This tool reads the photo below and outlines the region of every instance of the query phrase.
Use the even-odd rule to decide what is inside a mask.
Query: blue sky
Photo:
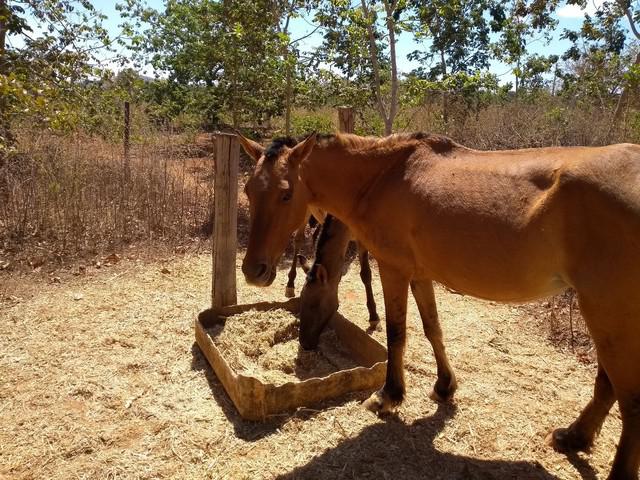
[[[553,54],[561,55],[568,49],[569,42],[560,40],[560,35],[564,29],[577,29],[581,24],[585,12],[574,5],[562,5],[557,11],[556,16],[559,22],[552,41],[548,44],[541,40],[532,42],[529,47],[530,52],[548,55]],[[409,53],[415,50],[428,48],[428,43],[423,42],[418,43],[408,33],[400,34],[397,45],[399,72],[407,73],[417,66],[417,62],[411,62],[406,58]],[[105,0],[93,2],[96,7],[109,18],[104,24],[113,36],[117,35],[120,30],[118,26],[122,21],[120,14],[115,7],[118,0]],[[311,32],[315,28],[311,17],[303,18],[295,19],[292,23],[292,38],[299,38]],[[513,81],[509,66],[496,62],[492,62],[491,71],[499,76],[502,82]],[[321,42],[321,36],[319,32],[298,43],[303,50],[313,50],[318,48]],[[147,0],[148,5],[159,10],[163,10],[164,0]],[[593,13],[598,5],[603,0],[590,0],[586,12]]]

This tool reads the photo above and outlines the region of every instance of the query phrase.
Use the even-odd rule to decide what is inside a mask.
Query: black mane
[[[299,141],[292,137],[276,137],[272,141],[266,149],[264,154],[267,161],[273,162],[277,159],[284,147],[293,148]]]
[[[274,162],[281,153],[284,147],[293,148],[299,143],[307,138],[310,134],[307,134],[296,137],[286,136],[274,138],[265,150],[264,154],[267,161]],[[331,139],[335,138],[335,134],[319,133],[316,138],[318,142],[331,140]]]

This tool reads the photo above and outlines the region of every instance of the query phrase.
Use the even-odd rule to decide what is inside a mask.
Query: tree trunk
[[[606,137],[608,141],[611,139],[611,136],[615,128],[617,128],[621,120],[625,105],[628,103],[629,92],[629,88],[625,86],[622,91],[619,97],[613,116],[612,122],[610,126]],[[638,52],[634,61],[634,65],[640,65],[640,52]]]
[[[290,137],[291,133],[291,115],[292,93],[292,85],[291,70],[290,66],[287,66],[286,79],[285,109],[285,135]]]
[[[9,147],[15,143],[15,139],[11,131],[11,126],[8,117],[4,115],[8,107],[7,100],[4,96],[0,96],[0,167],[5,163],[5,155],[2,147]],[[0,75],[6,75],[9,71],[5,48],[6,46],[7,23],[0,21]],[[0,13],[3,18],[8,18],[9,11],[6,0],[0,0]]]
[[[384,1],[386,15],[387,13],[386,22],[389,36],[391,71],[391,95],[389,113],[387,121],[385,124],[385,134],[388,135],[392,134],[394,120],[397,114],[398,106],[398,79],[397,68],[396,49],[395,26],[395,21],[393,15],[397,0],[393,0],[390,4],[388,0]]]
[[[442,112],[443,120],[445,127],[448,125],[449,117],[448,94],[446,87],[442,93]],[[446,80],[447,70],[445,56],[443,49],[440,52],[442,71],[443,82]]]
[[[618,100],[611,124],[607,136],[608,140],[613,131],[618,125],[621,119],[624,106],[628,102],[629,89],[625,86]],[[624,11],[632,31],[637,40],[640,40],[640,32],[637,27],[631,11],[629,8],[625,8]],[[640,65],[640,52],[638,52],[633,65]],[[623,3],[619,2],[620,6],[624,7]]]
[[[338,107],[338,115],[339,131],[346,133],[354,133],[354,112],[352,107]]]
[[[7,27],[5,22],[0,21],[0,73],[4,73],[5,69],[5,51],[6,39]],[[0,0],[0,16],[7,18],[8,16],[8,9],[6,4],[6,0]]]
[[[384,0],[386,19],[386,23],[389,36],[391,69],[391,96],[388,111],[385,105],[380,86],[381,82],[380,69],[378,61],[378,48],[376,43],[373,20],[366,0],[361,0],[362,11],[367,19],[367,29],[369,41],[369,50],[374,79],[374,83],[373,88],[379,113],[385,125],[385,135],[391,134],[393,130],[393,125],[398,107],[398,86],[395,30],[395,21],[393,17],[393,12],[396,6],[396,0],[389,1]]]

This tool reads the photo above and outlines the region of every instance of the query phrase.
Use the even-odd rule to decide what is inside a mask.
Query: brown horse
[[[242,267],[247,281],[255,285],[267,285],[276,259],[310,204],[323,209],[341,219],[377,259],[384,293],[389,355],[386,382],[366,403],[375,412],[385,412],[404,400],[403,359],[408,288],[412,284],[418,305],[424,305],[423,289],[435,279],[452,289],[486,299],[509,302],[518,302],[544,297],[573,286],[598,353],[598,369],[593,398],[569,428],[556,430],[552,436],[555,449],[563,451],[588,449],[614,402],[618,400],[623,426],[609,479],[638,479],[640,453],[640,295],[640,146],[625,144],[602,147],[566,147],[484,152],[469,149],[441,136],[418,133],[378,139],[339,135],[317,141],[315,133],[293,148],[284,148],[274,157],[265,156],[260,146],[241,137],[244,148],[258,162],[246,188],[252,208],[249,246]]]
[[[288,281],[285,290],[285,296],[290,298],[295,296],[295,282],[297,271],[298,254],[301,248],[303,248],[306,240],[305,233],[307,225],[314,226],[314,221],[321,223],[324,221],[325,213],[319,210],[310,208],[302,222],[295,230],[292,241],[293,247],[292,263],[288,275]],[[275,156],[284,146],[292,148],[297,144],[296,140],[290,137],[280,137],[272,140],[266,155]]]

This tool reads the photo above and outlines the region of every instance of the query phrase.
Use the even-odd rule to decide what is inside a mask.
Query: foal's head
[[[317,262],[310,264],[303,255],[299,255],[300,265],[307,275],[305,283],[300,295],[300,322],[299,341],[303,348],[308,350],[317,348],[321,334],[330,319],[339,308],[338,291],[338,286],[341,276],[341,272],[330,272],[324,265]]]
[[[250,230],[248,247],[242,266],[242,270],[248,283],[257,286],[269,286],[275,278],[278,260],[286,248],[294,231],[304,223],[309,201],[309,192],[299,178],[300,163],[310,154],[315,144],[316,136],[315,132],[298,144],[294,139],[276,139],[266,149],[259,144],[238,134],[238,139],[248,155],[256,161],[256,166],[245,187],[250,206]]]

